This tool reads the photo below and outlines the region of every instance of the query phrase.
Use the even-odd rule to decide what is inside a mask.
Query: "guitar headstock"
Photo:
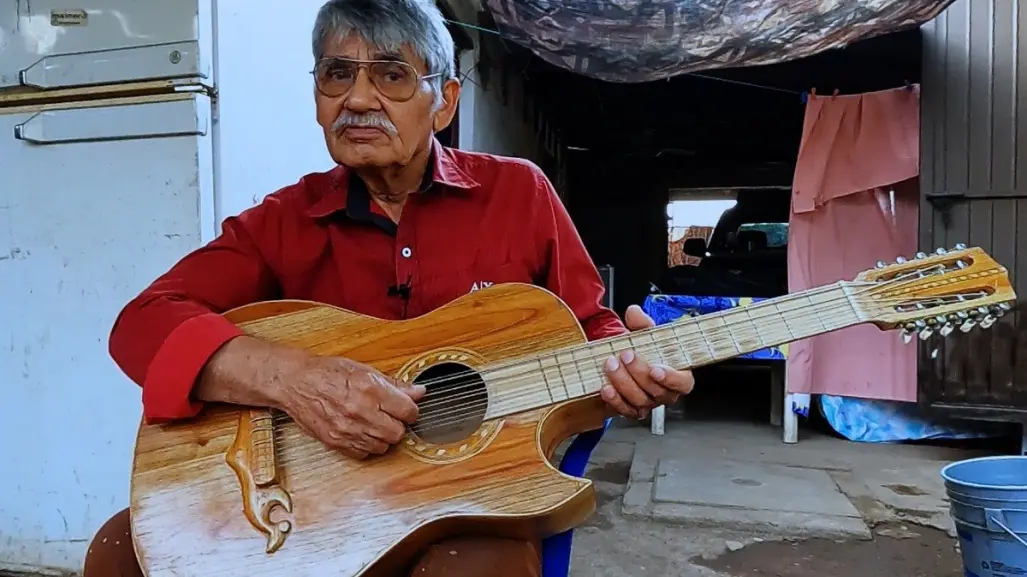
[[[952,251],[940,247],[932,254],[919,253],[910,260],[900,257],[892,264],[877,262],[877,268],[863,272],[846,286],[853,304],[864,319],[883,329],[901,329],[906,343],[916,336],[925,340],[935,333],[948,337],[956,328],[967,333],[975,327],[986,329],[1011,309],[1017,298],[1009,279],[1007,270],[979,248],[958,244]]]

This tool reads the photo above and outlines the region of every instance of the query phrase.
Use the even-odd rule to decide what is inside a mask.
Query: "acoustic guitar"
[[[596,505],[591,481],[561,474],[549,461],[559,444],[571,435],[600,427],[608,413],[597,393],[606,380],[601,368],[607,356],[631,347],[651,360],[680,368],[699,367],[755,351],[864,323],[900,330],[906,341],[992,325],[1016,300],[1006,271],[982,250],[961,246],[863,271],[857,278],[713,314],[687,318],[628,335],[588,343],[570,308],[550,292],[526,284],[502,284],[472,293],[420,318],[389,322],[313,302],[279,301],[247,305],[224,314],[250,335],[322,355],[339,355],[371,365],[386,374],[427,386],[418,421],[388,453],[357,462],[307,436],[285,415],[261,408],[210,405],[195,419],[139,427],[131,484],[132,539],[142,568],[148,576],[308,576],[359,577],[399,574],[412,557],[433,541],[464,532],[515,537],[542,537],[573,528],[587,519]]]

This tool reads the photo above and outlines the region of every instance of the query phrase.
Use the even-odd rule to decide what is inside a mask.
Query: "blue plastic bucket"
[[[950,511],[954,521],[959,539],[965,577],[1027,577],[1027,456],[999,456],[964,460],[947,465],[941,471],[950,503]]]

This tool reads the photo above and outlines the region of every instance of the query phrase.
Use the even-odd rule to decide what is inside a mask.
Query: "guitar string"
[[[740,351],[738,339],[729,334],[732,325],[722,325],[705,332],[697,331],[689,335],[670,334],[644,342],[631,343],[633,348],[642,350],[642,357],[654,352],[661,357],[684,357],[685,363],[680,363],[684,369],[701,365],[691,359],[708,359],[714,362],[745,353]],[[563,381],[581,372],[581,364],[587,364],[590,370],[601,370],[592,362],[606,359],[615,354],[611,351],[583,357],[569,357],[562,365],[536,366],[529,371],[497,376],[495,380],[506,384],[528,373],[535,379],[548,377]],[[760,330],[756,336],[762,342],[754,351],[775,345],[764,344],[773,330],[786,335],[786,343],[796,331],[801,333],[810,328],[822,330],[823,325],[833,325],[837,321],[851,319],[855,316],[848,307],[838,307],[837,311],[822,310],[819,316],[824,322],[817,320],[805,320],[797,322],[789,322],[784,326]],[[454,391],[468,387],[481,387],[480,383],[461,384],[447,391],[447,397],[451,399]],[[418,404],[421,409],[430,408],[441,400],[434,400],[430,403]],[[760,315],[753,315],[752,320],[757,323],[763,320]],[[668,347],[679,349],[668,353],[660,351]],[[481,372],[487,375],[492,370],[485,370]],[[554,386],[563,389],[561,385]],[[573,368],[564,368],[569,365]]]
[[[589,393],[584,390],[585,382],[601,381],[605,374],[593,367],[586,372],[576,368],[572,377],[577,377],[577,386],[556,388],[567,388],[567,398],[556,401],[551,393],[552,388],[519,388],[526,382],[537,383],[540,377],[535,374],[504,379],[502,387],[515,389],[510,393],[500,396],[488,404],[488,408],[495,411],[497,407],[508,407],[504,414],[490,415],[486,412],[485,420],[542,407],[557,402],[594,395],[597,391]],[[473,402],[452,406],[445,406],[421,414],[417,422],[426,424],[415,431],[421,435],[449,427],[467,421],[467,409],[477,404]],[[826,324],[810,320],[805,324],[809,328],[819,328]],[[580,389],[584,394],[570,394],[569,388]],[[474,395],[463,394],[456,396],[455,400],[462,400]],[[821,315],[825,321],[832,321],[825,315]],[[588,377],[583,372],[591,373]],[[783,333],[788,329],[781,328]],[[832,315],[837,319],[839,315]],[[851,317],[851,313],[845,316]]]
[[[478,370],[464,370],[451,374],[415,382],[417,384],[428,386],[462,381],[466,377],[496,372],[501,369],[532,365],[546,357],[560,355],[573,355],[574,350],[585,349],[603,345],[602,341],[591,342],[560,349],[558,353],[549,351],[518,358],[511,362],[483,366]],[[683,336],[674,334],[657,338],[651,338],[649,342],[639,345],[645,346],[674,341],[686,346],[696,345],[712,341],[714,345],[720,345],[730,340],[730,336],[723,334],[723,329],[741,325],[742,321],[734,321],[717,327],[712,339],[704,338],[704,334]],[[833,305],[821,311],[820,315],[829,314],[835,308],[849,309],[847,297],[841,296],[820,302]],[[744,319],[747,324],[750,319],[757,321],[785,315],[775,307],[766,307],[769,314],[751,314]],[[610,356],[613,352],[606,352],[583,357],[572,357],[570,363],[577,363]],[[504,380],[516,378],[527,374],[536,375],[540,369],[532,366],[529,371],[517,372],[503,376]],[[670,324],[649,328],[649,336],[670,328]],[[479,387],[480,383],[458,384],[449,393],[462,388]],[[715,313],[694,318],[702,321],[723,316]],[[430,408],[434,401],[419,405],[419,409]],[[817,292],[825,292],[838,287],[821,287]],[[506,347],[511,350],[518,350],[518,345]],[[634,333],[629,336],[638,337],[640,333]],[[681,325],[692,325],[688,320]],[[613,337],[610,341],[611,346],[617,337]],[[736,310],[726,312],[740,312],[740,308]],[[618,335],[621,339],[629,335]],[[674,331],[678,329],[680,326],[673,326]],[[499,354],[506,351],[500,348]]]
[[[496,372],[502,369],[516,366],[533,364],[547,357],[555,357],[559,355],[571,355],[571,362],[589,360],[593,357],[573,358],[573,351],[593,348],[604,345],[604,341],[612,345],[615,340],[627,340],[644,336],[663,329],[673,328],[674,330],[726,317],[747,313],[745,317],[713,328],[719,332],[724,328],[730,328],[756,320],[781,317],[800,309],[780,310],[781,304],[833,290],[843,290],[848,287],[856,288],[857,283],[847,283],[843,285],[830,285],[819,290],[789,296],[782,299],[769,299],[749,307],[739,307],[697,317],[690,321],[659,326],[648,329],[644,332],[637,332],[606,339],[584,343],[554,351],[547,351],[501,363],[483,366],[477,371],[463,371],[453,374],[415,382],[426,386],[460,379],[471,375],[488,372]],[[846,293],[817,303],[811,303],[803,308],[827,304],[839,304],[843,308],[850,304],[853,297],[860,297],[880,286],[897,281],[898,286],[890,288],[902,288],[902,285],[914,283],[923,277],[916,277],[909,279],[897,279],[883,283],[865,281],[861,287],[851,294]],[[918,299],[906,297],[900,298],[892,297],[869,303],[878,306],[896,303],[912,302]],[[772,312],[768,315],[754,315],[752,311],[758,312],[764,308]],[[701,333],[699,338],[691,342],[708,341]],[[604,352],[593,356],[601,357],[613,354]],[[672,335],[665,339],[680,339],[683,337]],[[928,301],[937,299],[936,297],[919,299]],[[831,307],[823,309],[823,314],[831,311]],[[532,366],[531,372],[539,370]]]
[[[520,376],[503,380],[502,385],[490,387],[490,389],[516,389],[512,393],[500,390],[495,392],[494,397],[487,402],[489,410],[485,416],[492,419],[504,414],[488,414],[488,412],[510,414],[555,403],[597,394],[596,385],[605,382],[605,373],[597,365],[583,369],[577,367],[570,376],[561,374],[564,385],[548,385],[530,389],[520,389],[526,380],[534,384],[541,380],[545,382],[545,377],[538,374],[531,375],[526,378]],[[432,410],[422,411],[418,421],[430,423],[429,427],[421,427],[421,432],[451,425],[464,419],[468,410],[480,404],[479,400],[472,397],[482,397],[482,392],[455,395],[436,402]],[[845,314],[821,315],[825,323],[810,321],[803,326],[796,326],[800,331],[804,328],[818,330],[825,324],[830,324],[834,321],[852,318],[851,312]],[[707,354],[711,361],[690,365],[695,367],[718,362],[721,357],[712,357]],[[661,356],[682,356],[679,352],[664,353],[658,352]],[[535,400],[539,406],[528,406],[527,400]],[[786,328],[779,329],[782,335],[791,332]],[[570,389],[579,389],[581,394],[571,394]],[[565,389],[564,393],[557,392],[561,388]],[[592,391],[586,390],[586,382]],[[731,357],[726,355],[724,359]],[[464,402],[470,398],[470,402]]]
[[[438,400],[433,400],[432,402],[421,407],[422,409],[426,408],[442,406],[444,409],[440,409],[425,411],[422,415],[422,420],[428,417],[432,417],[457,412],[453,409],[460,408],[465,408],[469,406],[474,406],[475,402],[453,406],[453,403],[463,398],[484,396],[484,391],[477,391],[472,394],[465,394],[461,396],[452,396]],[[660,339],[653,338],[651,343],[644,343],[638,346],[643,347],[656,345],[658,347],[661,341],[675,340],[688,342],[690,340],[696,343],[701,342],[708,344],[720,345],[729,342],[734,345],[738,342],[732,337],[728,336],[718,339],[714,338],[682,339],[678,337],[671,336]],[[818,316],[821,318],[817,320],[811,318],[805,321],[807,327],[817,328],[816,325],[826,325],[820,320],[837,320],[838,315],[830,316],[839,308],[846,309],[846,318],[852,318],[856,313],[848,306],[824,308]],[[544,391],[541,389],[524,391],[522,395],[506,395],[499,404],[504,403],[509,404],[521,397],[532,397],[547,396],[555,402],[555,398],[552,394],[552,387],[548,386]],[[767,316],[781,316],[776,310],[773,315],[751,315],[742,321],[730,324],[726,323],[725,326],[747,323],[750,319],[755,321]],[[507,386],[513,385],[521,375],[520,374],[508,375],[504,380]],[[600,370],[594,367],[585,371],[593,375],[590,379],[597,377],[601,378],[605,374]],[[790,333],[788,337],[784,339],[784,343],[796,340],[789,326],[785,326],[783,330]],[[823,301],[819,304],[831,303],[833,301],[849,301],[848,296],[834,298],[827,301]],[[530,377],[533,382],[537,382],[539,378],[538,369],[532,369]],[[587,379],[582,373],[580,367],[576,367],[575,371],[579,381],[583,381]],[[583,362],[591,359],[585,358],[580,358],[576,359],[572,359],[571,363]],[[900,299],[889,299],[898,302],[909,302],[913,299],[906,298]],[[802,328],[800,324],[792,323],[783,323],[787,325],[794,325],[798,328]],[[442,377],[442,380],[453,380],[453,376]],[[443,422],[434,424],[437,425],[448,426],[449,423]],[[608,353],[594,356],[596,358],[603,357],[608,355]],[[711,357],[711,362],[716,362],[720,360],[715,357]],[[880,283],[868,283],[874,286],[880,286]],[[565,386],[565,392],[569,393],[569,389]],[[461,385],[456,388],[465,387],[469,385]],[[481,386],[473,383],[469,386]],[[573,394],[568,398],[574,398]],[[462,416],[457,420],[463,420]],[[715,327],[718,329],[724,328],[722,327]],[[583,386],[581,391],[585,392]],[[710,315],[703,315],[708,318]],[[561,377],[564,377],[561,370]],[[730,312],[738,312],[736,311],[727,311]],[[585,395],[590,394],[586,392]]]
[[[884,282],[864,281],[860,282],[858,281],[824,286],[810,291],[787,296],[781,299],[770,299],[759,304],[765,304],[763,303],[778,305],[773,307],[773,312],[769,315],[755,315],[751,314],[751,310],[757,310],[764,307],[755,307],[746,311],[747,313],[746,318],[730,323],[725,321],[724,325],[714,328],[719,329],[728,328],[730,334],[730,328],[736,325],[753,322],[762,318],[783,316],[779,304],[785,303],[802,298],[807,298],[824,292],[841,289],[843,292],[846,287],[855,287],[861,285],[854,294],[847,293],[821,302],[820,305],[827,304],[833,305],[828,307],[817,313],[817,322],[823,326],[825,326],[823,315],[831,314],[832,309],[840,308],[832,306],[841,301],[845,301],[844,305],[850,305],[839,307],[847,309],[851,308],[851,298],[854,296],[860,296],[878,287],[890,287],[890,285],[904,285],[917,282],[924,277],[916,272],[911,272],[907,279],[900,276]],[[699,338],[693,339],[683,339],[676,335],[673,335],[659,339],[652,337],[652,333],[649,333],[652,341],[639,346],[659,346],[660,341],[669,340],[677,340],[680,348],[682,341],[691,344],[702,342],[708,346],[715,344],[719,345],[728,341],[737,348],[737,340],[731,335],[721,335],[722,339],[712,338],[714,339],[707,338],[702,334],[701,327]],[[433,416],[453,411],[452,403],[460,399],[460,396],[449,396],[443,399],[430,401],[420,408],[422,409],[443,406],[443,409],[430,410],[426,411],[422,416],[431,415]],[[575,348],[589,348],[601,343],[591,342],[593,343],[584,343],[578,347],[571,347],[561,350],[559,354],[572,354],[571,362],[575,365],[575,370],[578,374],[579,380],[583,379],[578,363],[588,361],[593,358],[606,357],[611,353],[605,353],[593,355],[587,358],[574,358],[572,353]],[[550,352],[534,356],[537,358],[517,359],[504,365],[506,366],[529,365],[546,356],[555,356]],[[421,384],[436,382],[457,381],[461,379],[464,375],[458,373],[435,378],[420,383]],[[733,313],[739,313],[743,311],[735,309],[725,311],[720,315],[715,314],[711,315],[702,315],[704,321],[713,318],[727,316]],[[533,367],[528,372],[532,381],[537,382],[539,376],[538,370]],[[541,390],[529,390],[522,393],[528,396],[537,396],[541,394]],[[516,382],[519,373],[506,376],[506,380],[510,383]],[[888,300],[896,302],[909,302],[916,299],[902,298],[892,298]],[[477,383],[458,385],[456,389],[481,386]],[[465,394],[463,397],[481,397],[483,392],[477,391],[469,395]],[[552,390],[547,381],[546,392],[551,399],[555,399],[552,394]],[[496,371],[495,365],[490,367],[483,367],[482,372]],[[790,342],[795,339],[794,334],[789,330],[790,335],[784,342]],[[561,380],[566,381],[563,377],[563,372],[560,367],[556,367],[561,376]],[[515,398],[508,396],[504,400],[508,403]],[[476,374],[475,371],[463,371],[464,374]],[[788,321],[784,323],[786,330],[790,329]],[[711,355],[711,362],[717,362],[716,357]],[[569,390],[564,382],[565,392],[569,394]],[[602,377],[603,372],[599,371],[596,372]],[[631,336],[640,336],[637,332]],[[544,369],[541,377],[545,378]],[[815,322],[809,318],[808,323]],[[288,418],[288,415],[282,415],[282,417]],[[851,311],[855,316],[855,310]],[[684,356],[690,356],[686,352]],[[677,326],[671,327],[676,330]],[[629,339],[629,344],[633,345]],[[593,367],[592,371],[597,371]]]
[[[694,325],[699,323],[685,321],[684,323],[658,326],[645,333],[631,333],[628,347],[650,347],[654,345],[658,348],[672,340],[677,341],[679,345],[688,346],[708,344],[718,347],[725,344],[737,345],[738,341],[734,336],[732,328],[741,325],[751,324],[755,325],[756,321],[760,321],[777,317],[783,317],[789,312],[794,312],[799,309],[783,312],[778,307],[766,307],[770,314],[752,314],[751,310],[758,313],[762,306],[747,310],[743,307],[732,309],[724,312],[735,314],[747,313],[745,317],[710,329],[716,332],[708,337],[700,328],[699,333],[685,336],[673,334],[658,339],[654,337],[648,342],[635,345],[634,340],[647,334],[651,336],[662,329],[674,334],[679,328]],[[569,354],[569,364],[575,364],[613,355],[612,351],[577,358],[562,349],[558,352],[541,353],[533,358],[529,357],[517,359],[515,363],[509,363],[505,366],[513,366],[519,364],[533,365],[543,358]],[[829,304],[833,306],[819,310],[818,316],[839,312],[838,309],[845,309],[840,312],[852,312],[852,316],[857,316],[857,321],[861,322],[856,312],[851,310],[850,294],[825,300],[814,304]],[[464,371],[423,381],[414,381],[418,384],[434,384],[460,380],[465,377],[498,371],[494,366],[486,366],[477,371]],[[447,392],[451,393],[461,388],[472,387],[480,387],[480,383],[469,383],[455,387]],[[704,322],[715,315],[703,315],[693,318],[700,322]],[[532,366],[529,372],[536,376],[544,368],[540,367]],[[581,348],[592,348],[602,345],[602,342],[594,341]],[[790,334],[784,342],[791,342],[802,339]],[[757,328],[755,334],[761,341],[765,341],[760,334],[763,330]],[[431,407],[433,401],[419,405],[421,409]],[[900,299],[891,299],[895,302],[910,302],[909,297]],[[799,326],[795,323],[785,320],[784,324],[786,329],[790,325]],[[516,373],[512,375],[503,375],[504,379],[515,377],[521,373]],[[851,296],[860,296],[865,291],[861,291]],[[733,355],[745,353],[731,353],[725,359]],[[887,304],[877,300],[878,305]],[[759,348],[765,348],[773,345],[764,345]],[[817,320],[812,318],[809,322],[813,323]],[[552,366],[559,372],[559,366]],[[869,283],[876,287],[879,283]]]
[[[720,334],[720,338],[706,338],[702,335],[695,335],[699,338],[684,338],[672,335],[659,339],[653,338],[650,343],[643,343],[638,347],[647,347],[654,346],[658,348],[667,341],[676,340],[679,345],[686,343],[690,345],[699,343],[718,347],[730,342],[733,347],[737,342],[732,336]],[[788,342],[797,340],[788,325],[793,325],[798,328],[812,328],[819,330],[816,325],[826,325],[821,320],[829,321],[838,319],[837,315],[830,317],[838,309],[845,309],[846,317],[856,316],[849,306],[833,306],[824,309],[817,315],[821,318],[815,320],[811,318],[799,322],[800,324],[786,322],[784,328],[789,334],[783,341]],[[428,416],[437,416],[451,411],[454,402],[462,398],[479,397],[483,395],[480,390],[473,393],[460,395],[448,395],[445,399],[432,400],[419,407],[423,412],[422,419]],[[717,329],[745,323],[750,320],[757,321],[767,317],[780,316],[776,311],[770,315],[749,315],[744,320],[733,323],[726,323]],[[585,362],[593,359],[607,356],[611,353],[604,353],[584,358],[571,359],[571,363],[576,365],[581,362]],[[517,373],[505,376],[504,381],[508,386],[516,382],[523,373]],[[540,376],[545,377],[544,373],[539,376],[539,368],[532,368],[529,372],[532,382],[537,382]],[[471,383],[456,386],[453,390],[472,387],[481,387],[480,383]],[[827,301],[822,301],[822,304],[830,303],[834,305],[839,303],[831,301],[847,301],[848,297],[838,297]],[[537,396],[543,393],[542,389],[524,391],[526,396]],[[441,381],[459,380],[455,374],[437,379]],[[545,393],[556,401],[552,394],[552,386],[547,384]],[[580,367],[575,367],[574,371],[581,381],[581,372]],[[904,298],[902,299],[891,299],[897,302],[910,302],[911,299]],[[516,398],[508,395],[503,400],[508,403]],[[566,381],[562,370],[555,366],[560,374],[561,380]],[[720,359],[711,355],[711,362],[716,362]],[[590,371],[603,375],[593,367]],[[564,390],[569,394],[569,390],[564,382]],[[443,409],[430,410],[441,405]],[[464,371],[469,374],[476,374],[472,371]],[[725,359],[735,355],[725,355]],[[829,332],[843,327],[844,326],[829,330]],[[486,369],[481,372],[487,372],[492,369]],[[805,322],[805,327],[800,323]],[[877,283],[871,283],[877,287]],[[573,394],[569,398],[574,398]],[[691,356],[686,353],[685,356]],[[814,330],[814,334],[818,331]]]
[[[550,386],[544,374],[540,375],[538,369],[533,370],[530,378],[533,383],[543,380],[546,384],[545,388],[540,387],[534,390],[524,390],[522,395],[508,395],[487,404],[495,406],[505,403],[509,404],[519,396],[526,397],[542,397],[542,401],[547,395],[552,403],[559,402],[577,397],[586,396],[593,394],[598,391],[588,392],[584,390],[584,382],[593,381],[597,379],[601,380],[606,374],[600,369],[594,366],[581,371],[581,367],[575,367],[573,376],[578,380],[577,387],[582,390],[582,394],[578,395],[570,394],[563,371],[559,371],[561,379],[564,381],[563,387],[568,398],[562,398],[558,402],[553,394],[554,388],[551,384]],[[449,413],[455,413],[454,409],[460,409],[465,410],[479,403],[478,399],[472,399],[475,397],[481,398],[485,393],[479,390],[469,394],[448,396],[445,398],[433,401],[432,407],[441,407],[434,410],[423,411],[420,420],[424,420],[430,417],[435,417]],[[840,316],[836,314],[832,315],[825,311],[825,314],[819,315],[821,319],[830,322],[836,322],[840,320],[844,317],[845,322],[835,328],[828,331],[829,332],[843,328],[848,324],[848,319],[855,315],[849,311]],[[671,351],[668,355],[666,351],[659,351],[663,346],[659,344],[662,339],[653,339],[653,345],[656,345],[657,353],[662,356],[681,356],[690,357],[689,353],[682,351]],[[727,337],[720,339],[701,339],[708,343],[712,343],[716,345],[721,345],[728,342],[738,350],[737,345],[737,340],[732,337]],[[823,326],[829,323],[815,321],[811,319],[807,323],[805,327],[796,325],[800,330],[804,328],[808,329],[810,328],[814,329],[812,333],[816,334],[820,329],[817,325]],[[783,327],[782,333],[788,332],[788,336],[782,335],[782,342],[793,342],[798,339],[794,336],[794,331],[790,330],[790,326]],[[720,354],[712,355],[706,354],[711,360],[700,364],[691,364],[692,367],[699,366],[703,364],[710,364],[721,361]],[[509,387],[514,386],[517,382],[516,375],[504,379],[504,386]],[[736,352],[727,354],[722,358],[725,360],[743,353]],[[467,398],[472,398],[470,402],[457,405],[453,405],[454,402],[460,401]],[[764,345],[755,349],[766,348],[774,345]],[[910,299],[895,299],[904,302],[909,302]],[[639,348],[649,345],[651,343],[642,343]],[[753,317],[755,321],[760,317]],[[761,337],[760,341],[767,341]],[[575,359],[584,361],[589,359]],[[791,326],[794,323],[786,323]],[[469,386],[476,386],[474,383]],[[480,383],[476,385],[480,388]],[[463,385],[460,387],[465,387],[468,385]],[[494,386],[492,388],[502,388]],[[670,340],[674,337],[668,337]],[[558,390],[560,386],[555,387]],[[858,322],[854,324],[862,324]]]
[[[488,388],[494,391],[489,397],[495,399],[487,405],[509,405],[528,398],[543,397],[555,401],[554,393],[562,388],[568,400],[577,396],[569,392],[572,387],[579,390],[580,386],[569,386],[567,381],[576,378],[580,383],[588,379],[581,373],[590,372],[603,376],[601,370],[593,367],[583,372],[577,363],[608,357],[613,353],[604,353],[582,358],[571,358],[567,364],[575,367],[566,371],[554,366],[562,384],[550,385],[546,376],[547,372],[537,368],[503,376],[501,387],[494,383]],[[450,425],[453,421],[449,419],[432,422],[434,418],[458,415],[456,422],[463,419],[464,408],[475,406],[474,398],[488,395],[480,389],[482,383],[458,384],[450,390],[444,399],[433,399],[420,405],[418,422],[431,423],[429,427],[422,427],[420,431],[425,432]],[[649,349],[664,344],[682,348],[713,347],[714,351],[735,340],[724,333],[723,329],[732,325],[726,324],[715,328],[721,334],[705,339],[702,334],[685,337],[671,335],[653,339],[648,343],[640,343],[637,348]],[[794,322],[782,323],[782,327],[773,329],[790,335],[811,328],[819,329],[841,317],[842,311],[847,319],[855,316],[848,303],[832,302],[831,307],[820,310],[817,320],[810,318]],[[503,394],[494,390],[497,388],[515,388],[527,381],[536,384],[541,379],[546,386]],[[776,311],[766,315],[753,315],[752,320],[758,322],[765,317],[770,318],[780,316]],[[276,423],[291,420],[287,414],[279,413],[274,416]],[[454,381],[460,383],[462,379],[450,377],[433,378],[436,382]],[[476,388],[475,392],[452,394],[472,387]],[[687,357],[699,356],[695,351],[683,355]],[[462,371],[463,375],[476,375],[475,371]],[[452,404],[471,398],[471,403]],[[485,373],[492,369],[486,368],[480,372]],[[712,356],[708,350],[703,356]]]
[[[532,365],[546,358],[567,355],[571,355],[572,362],[579,362],[612,355],[612,352],[597,353],[587,357],[574,358],[573,354],[578,351],[592,349],[608,344],[612,347],[618,341],[628,341],[627,346],[631,348],[630,337],[638,338],[673,327],[675,330],[701,322],[705,323],[736,314],[741,314],[742,307],[731,310],[720,311],[678,323],[651,327],[642,332],[637,332],[569,346],[561,348],[557,351],[545,351],[482,366],[479,370],[465,370],[442,376],[415,382],[420,385],[428,386],[461,380],[470,376],[522,366]],[[778,309],[781,304],[788,304],[801,298],[816,296],[828,292],[841,289],[838,285],[827,285],[800,294],[788,295],[784,298],[763,301],[754,306],[752,310],[767,309],[772,311],[770,315],[752,316],[751,312],[744,320],[734,321],[716,328],[717,330],[739,325],[751,318],[758,320],[786,314],[799,309],[782,312]],[[848,300],[847,295],[824,300],[822,304],[835,303]],[[513,345],[496,352],[500,354],[508,351],[516,351],[521,346]],[[673,335],[659,340],[668,340],[681,339],[680,336]],[[533,366],[528,370],[533,373],[538,370]],[[694,342],[703,341],[701,337]]]
[[[487,415],[489,407],[495,412],[500,407],[508,407],[506,413],[513,413],[534,408],[535,403],[541,406],[557,402],[556,396],[560,396],[544,377],[534,372],[526,378],[519,375],[514,375],[504,381],[505,388],[516,388],[513,394],[495,391],[496,387],[489,387],[494,391],[491,395],[482,389],[469,394],[454,395],[434,402],[429,410],[422,409],[418,422],[429,425],[420,429],[423,433],[466,420],[468,410],[478,405],[485,405]],[[598,391],[589,392],[585,390],[585,383],[602,382],[605,375],[598,367],[593,366],[583,370],[577,366],[572,375],[565,375],[560,371],[567,398],[561,398],[559,402],[593,394]],[[826,322],[820,323],[810,319],[802,325],[796,325],[797,330],[810,329],[819,330],[823,325],[841,320],[839,315],[826,313],[820,316]],[[546,382],[545,388],[539,387],[516,390],[517,386],[529,381],[533,384],[537,384],[539,380]],[[793,334],[788,327],[777,328],[783,340],[794,339]],[[675,351],[668,355],[664,352],[656,351],[662,356],[677,356],[681,353]],[[532,406],[522,406],[522,402],[529,399],[533,400]],[[571,388],[580,389],[582,394],[576,395],[570,393]],[[568,386],[570,378],[577,380],[577,386]],[[847,320],[853,317],[847,310],[843,317]],[[711,357],[710,362],[717,362],[717,357]],[[729,339],[719,339],[721,345]]]
[[[773,311],[770,316],[782,316],[800,309],[793,309],[782,312],[779,306],[828,292],[853,288],[857,290],[851,295],[847,293],[816,303],[805,305],[805,307],[827,304],[849,303],[852,297],[860,296],[879,287],[888,286],[893,289],[899,288],[908,283],[914,283],[923,277],[916,277],[906,279],[899,277],[882,283],[870,281],[853,281],[824,286],[801,293],[797,293],[763,301],[747,307],[739,307],[700,316],[684,322],[652,327],[643,332],[637,332],[562,348],[558,351],[547,351],[484,366],[477,370],[466,370],[451,374],[415,382],[420,385],[428,386],[462,379],[469,376],[487,372],[494,372],[519,365],[529,365],[545,358],[560,355],[571,355],[578,350],[593,349],[606,343],[613,345],[613,341],[642,337],[646,334],[670,327],[678,328],[740,314],[744,311],[749,313],[746,318],[731,322],[725,321],[725,325],[713,328],[715,330],[747,323],[751,319],[765,319],[769,316],[752,316],[751,311],[765,308]],[[576,359],[572,361],[590,360],[586,357]],[[605,356],[613,353],[601,353],[596,356]],[[896,283],[900,286],[892,287],[890,283]],[[911,300],[903,297],[899,302]],[[670,339],[681,338],[672,335]],[[520,347],[509,347],[515,350]],[[506,352],[502,349],[498,352]],[[532,367],[532,371],[538,370]]]

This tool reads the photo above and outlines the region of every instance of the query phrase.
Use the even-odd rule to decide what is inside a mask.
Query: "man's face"
[[[443,101],[436,110],[436,94],[427,81],[417,81],[409,99],[405,99],[409,90],[397,96],[394,89],[406,68],[401,66],[378,65],[373,69],[367,66],[358,67],[346,60],[326,60],[314,73],[331,82],[342,82],[350,87],[344,94],[330,97],[315,88],[317,120],[323,129],[330,154],[337,163],[351,168],[392,167],[405,165],[416,155],[429,147],[433,134],[449,125],[454,115],[459,94],[459,84],[451,79],[443,86]],[[384,54],[371,44],[356,36],[350,36],[326,45],[322,59],[379,60],[398,61],[412,66],[417,78],[426,74],[425,63],[406,46],[397,54]]]

